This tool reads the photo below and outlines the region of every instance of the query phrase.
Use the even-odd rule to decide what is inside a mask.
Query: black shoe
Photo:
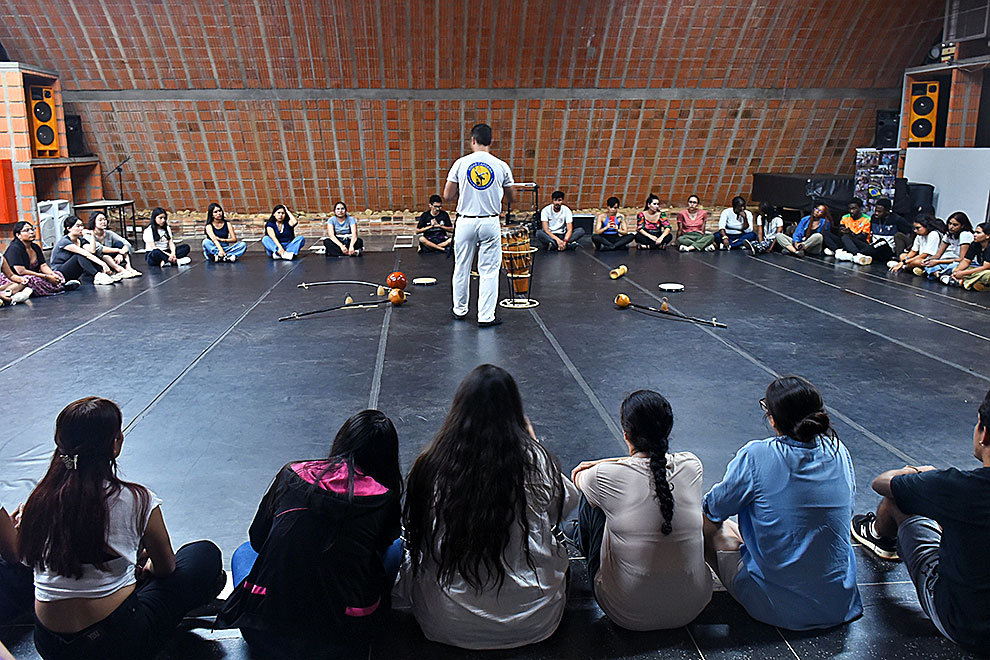
[[[454,255],[454,250],[452,246],[448,246],[443,249],[445,253],[448,258],[452,258]]]
[[[803,259],[805,256],[805,251],[803,248],[796,251],[795,256]]]
[[[451,310],[451,314],[454,319],[460,321],[464,321],[467,317],[467,313],[460,315],[457,314]]]
[[[79,280],[75,279],[67,280],[63,283],[63,291],[70,291],[78,289],[81,285]]]
[[[871,512],[864,515],[854,515],[851,522],[851,536],[869,550],[882,559],[893,561],[899,560],[896,548],[896,539],[881,537],[873,533],[872,525],[875,520],[875,514]]]
[[[492,320],[484,322],[478,322],[478,327],[492,327],[500,325],[503,323],[502,319],[497,317]]]
[[[751,241],[747,239],[743,241],[744,248],[750,252],[751,256],[756,256],[756,251],[755,247]]]

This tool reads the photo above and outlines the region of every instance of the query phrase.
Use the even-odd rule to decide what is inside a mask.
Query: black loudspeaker
[[[68,153],[70,157],[77,157],[90,155],[86,148],[81,118],[81,115],[73,115],[65,114],[65,121],[66,133]]]
[[[898,110],[877,110],[875,137],[875,147],[878,149],[897,148],[899,140],[900,120],[900,115]]]

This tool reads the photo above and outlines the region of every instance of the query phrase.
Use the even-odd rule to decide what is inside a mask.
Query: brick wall
[[[326,212],[334,200],[344,198],[352,209],[415,210],[440,188],[450,163],[466,150],[465,132],[476,121],[488,121],[496,130],[495,152],[510,163],[517,180],[565,190],[572,207],[598,206],[613,193],[632,206],[651,192],[679,205],[692,192],[714,206],[749,190],[753,171],[852,172],[854,148],[872,145],[876,108],[898,108],[903,69],[915,64],[940,31],[943,2],[859,1],[754,3],[749,0],[688,0],[678,3],[613,0],[507,0],[481,4],[455,0],[229,0],[221,4],[168,0],[65,0],[63,10],[44,12],[31,0],[9,0],[0,7],[0,39],[12,57],[59,71],[67,110],[82,115],[88,141],[108,168],[129,155],[124,191],[141,205],[202,211],[215,199],[232,211],[261,212],[282,201],[297,209]]]

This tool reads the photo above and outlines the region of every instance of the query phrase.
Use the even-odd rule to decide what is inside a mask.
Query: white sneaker
[[[232,263],[236,261],[237,259],[236,255],[229,254],[228,256],[227,254],[225,260]]]
[[[278,252],[273,252],[271,256],[271,258],[277,260],[282,258]]]
[[[125,275],[121,272],[119,273],[115,273],[109,277],[115,282],[118,282],[125,278]]]
[[[896,260],[891,260],[886,263],[887,268],[892,268],[898,265],[900,262]]]
[[[162,268],[171,267],[172,265],[171,261],[167,260],[164,260],[160,265]]]
[[[705,251],[708,252],[712,252],[716,251],[715,245],[713,244],[709,244],[709,245],[705,247]]]
[[[840,261],[853,261],[853,254],[844,250],[840,250],[835,253],[835,258]]]
[[[873,257],[859,253],[853,256],[853,262],[859,265],[870,265],[872,262],[872,258]]]
[[[282,257],[287,260],[291,260],[295,257],[294,253],[288,252],[287,252],[285,257]]]
[[[684,245],[680,245],[682,246],[679,246],[679,251],[682,252],[688,252],[688,246]]]
[[[186,256],[181,258],[177,259],[177,265],[182,266],[187,265],[191,263],[191,257]]]
[[[836,256],[836,252],[835,252],[829,248],[825,248],[824,247],[823,252],[826,256]]]
[[[26,301],[33,293],[33,288],[27,287],[16,293],[11,296],[11,300],[13,304],[17,304]]]
[[[102,272],[99,272],[94,275],[94,284],[99,285],[111,285],[115,283],[115,280],[110,276]]]

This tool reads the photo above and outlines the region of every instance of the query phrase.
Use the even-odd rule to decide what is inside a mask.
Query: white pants
[[[479,285],[478,322],[486,322],[494,320],[499,286],[498,279],[502,256],[501,237],[499,217],[485,218],[457,217],[454,235],[454,246],[455,264],[452,281],[453,295],[453,312],[458,315],[467,315],[470,296],[470,273],[476,250],[476,245],[481,244],[478,259]]]

